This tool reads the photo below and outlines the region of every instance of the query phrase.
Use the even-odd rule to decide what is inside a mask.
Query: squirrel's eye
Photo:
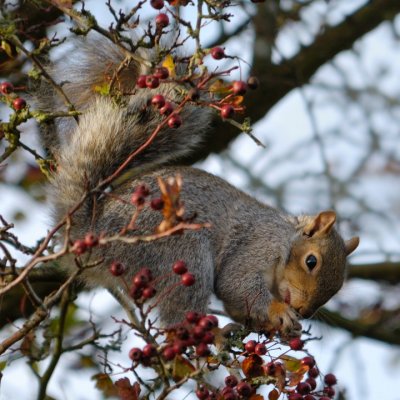
[[[309,270],[311,271],[316,267],[317,263],[317,259],[314,255],[310,254],[312,255],[307,256],[306,260],[306,264]]]

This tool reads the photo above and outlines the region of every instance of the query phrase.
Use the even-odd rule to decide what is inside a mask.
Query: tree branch
[[[352,265],[348,270],[348,278],[355,278],[378,281],[383,281],[390,284],[400,284],[400,262],[383,262],[381,263],[358,265]]]

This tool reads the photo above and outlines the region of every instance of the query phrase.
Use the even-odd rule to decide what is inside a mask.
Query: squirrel
[[[136,82],[140,75],[149,73],[149,67],[135,59],[126,60],[126,52],[107,39],[98,37],[77,39],[77,45],[68,55],[50,66],[50,74],[81,114],[78,122],[71,118],[59,118],[53,126],[47,125],[44,133],[45,141],[56,159],[57,168],[50,178],[50,195],[56,224],[87,194],[91,193],[74,213],[69,234],[72,242],[88,233],[114,235],[127,225],[135,208],[129,201],[135,188],[144,184],[155,196],[161,192],[156,179],[180,175],[184,184],[180,193],[186,215],[195,215],[196,222],[209,223],[211,227],[198,230],[185,230],[182,235],[172,235],[146,243],[141,242],[133,244],[116,241],[92,249],[91,260],[102,260],[99,265],[81,271],[80,280],[89,287],[104,287],[110,290],[124,306],[133,307],[133,303],[120,279],[109,274],[109,266],[114,260],[125,264],[128,282],[143,266],[150,268],[154,276],[166,276],[159,284],[165,287],[178,278],[169,272],[176,260],[184,260],[197,280],[193,286],[171,291],[158,306],[161,323],[169,325],[182,321],[186,312],[192,309],[205,314],[212,293],[222,301],[225,311],[232,320],[258,330],[276,330],[286,335],[296,335],[301,331],[300,318],[309,318],[341,288],[345,277],[346,257],[355,250],[359,242],[358,236],[345,242],[335,228],[336,214],[332,211],[323,211],[316,215],[294,216],[260,202],[218,177],[194,167],[173,166],[173,161],[188,154],[201,144],[209,126],[210,114],[206,109],[188,103],[180,113],[182,125],[176,128],[164,127],[149,145],[130,162],[127,169],[131,172],[128,178],[114,188],[110,197],[103,191],[93,192],[103,180],[113,174],[132,152],[143,144],[164,118],[149,102],[155,94],[161,94],[176,104],[181,100],[183,84],[165,82],[156,89],[136,89]],[[37,108],[46,111],[59,110],[63,100],[51,86],[44,84],[37,92]],[[162,216],[146,205],[140,213],[137,227],[156,227]],[[110,76],[114,79],[120,94],[118,104],[108,95],[102,95],[98,90],[110,82]],[[61,262],[68,271],[77,267],[71,253]],[[139,52],[140,57],[151,57]]]

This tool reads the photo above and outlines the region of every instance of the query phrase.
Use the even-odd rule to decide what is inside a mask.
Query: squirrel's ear
[[[354,237],[346,241],[345,242],[345,251],[347,256],[350,254],[358,247],[359,243],[359,237]]]
[[[316,216],[304,229],[304,234],[310,237],[316,234],[325,234],[329,233],[336,220],[336,213],[333,211],[323,211]]]

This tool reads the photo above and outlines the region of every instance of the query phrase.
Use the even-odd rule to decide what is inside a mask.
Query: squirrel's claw
[[[269,322],[267,323],[266,330],[271,331],[279,331],[283,337],[296,337],[300,335],[302,330],[302,326],[298,320],[298,316],[294,309],[287,304],[276,300],[272,300],[269,306],[267,311]]]

